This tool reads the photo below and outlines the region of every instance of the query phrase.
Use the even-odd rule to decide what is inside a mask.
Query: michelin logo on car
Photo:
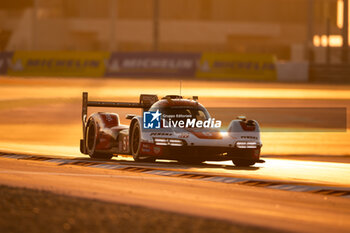
[[[215,120],[215,118],[210,118],[206,120],[198,120],[194,118],[191,117],[191,115],[185,120],[177,120],[178,116],[178,115],[171,117],[167,116],[166,118],[161,119],[162,114],[158,110],[155,112],[144,112],[143,117],[143,127],[146,129],[156,129],[161,128],[161,120],[162,120],[162,124],[163,128],[179,127],[180,128],[220,128],[222,124],[223,123],[219,120]],[[183,119],[183,116],[180,117]]]

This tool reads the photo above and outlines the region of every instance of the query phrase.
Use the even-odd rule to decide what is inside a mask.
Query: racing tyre
[[[244,167],[251,166],[255,164],[255,161],[245,160],[232,160],[233,164],[236,166]]]
[[[92,120],[91,119],[88,123],[86,130],[85,140],[85,144],[86,150],[88,154],[91,158],[98,159],[111,159],[113,156],[114,155],[106,153],[98,152],[96,151],[97,137],[97,131],[96,133],[97,128],[95,122]]]
[[[140,126],[138,122],[137,122],[132,125],[130,140],[130,150],[132,154],[134,161],[139,162],[139,161],[146,162],[153,162],[156,160],[153,158],[141,158],[140,154],[141,140],[141,133]]]

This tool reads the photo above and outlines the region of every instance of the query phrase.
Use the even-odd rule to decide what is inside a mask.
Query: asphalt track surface
[[[46,161],[42,159],[8,158],[1,156],[0,161],[0,183],[6,185],[24,187],[50,191],[57,193],[81,197],[142,206],[174,212],[227,220],[232,222],[295,232],[349,232],[350,224],[348,220],[350,216],[350,199],[346,197],[341,197],[319,193],[287,191],[251,185],[244,185],[237,183],[213,182],[209,180],[195,179],[188,176],[163,176],[155,174],[139,172],[129,169],[107,169],[102,166],[98,167],[81,166],[76,163]],[[144,164],[138,166],[145,168],[156,165]],[[127,163],[130,168],[130,162],[119,162],[119,165]]]
[[[222,162],[208,163],[198,166],[183,165],[172,161],[161,161],[149,164],[134,163],[130,158],[117,158],[110,162],[98,161],[94,165],[87,157],[80,154],[76,145],[81,136],[80,109],[80,92],[87,89],[100,99],[111,98],[116,92],[119,100],[126,101],[136,94],[136,88],[141,88],[142,83],[121,80],[122,91],[116,87],[119,82],[107,81],[111,85],[106,87],[105,82],[85,79],[48,81],[41,79],[6,79],[0,81],[2,94],[0,104],[0,130],[4,133],[0,135],[0,149],[5,155],[14,152],[27,156],[32,154],[39,160],[0,156],[0,184],[41,189],[69,195],[144,206],[158,209],[221,219],[252,225],[267,227],[294,232],[350,232],[350,200],[347,193],[350,187],[350,166],[347,162],[349,153],[349,132],[303,135],[300,140],[299,135],[267,135],[264,145],[266,154],[304,154],[345,155],[344,162],[328,162],[266,158],[266,163],[244,168],[234,167],[231,162]],[[227,88],[228,83],[188,83],[192,90],[190,95],[204,95],[203,100],[206,106],[218,103],[225,104],[277,106],[303,106],[307,105],[348,107],[350,98],[349,87],[303,86],[272,84],[262,84],[257,87],[252,84],[234,84],[235,87],[222,92],[222,88]],[[147,83],[142,91],[153,93],[154,87]],[[175,91],[176,87],[161,90],[159,94],[168,94]],[[46,158],[65,159],[70,162],[51,161]],[[279,138],[282,146],[273,145]],[[248,180],[251,184],[241,185]],[[178,173],[189,175],[170,175]],[[232,90],[241,90],[233,94]],[[107,167],[111,164],[118,167]],[[277,91],[283,87],[285,91]],[[163,175],[157,171],[163,171]],[[276,184],[265,184],[269,182]]]

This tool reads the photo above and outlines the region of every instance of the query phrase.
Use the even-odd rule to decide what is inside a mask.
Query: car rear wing
[[[88,93],[83,91],[82,96],[82,115],[83,131],[85,128],[87,119],[87,115],[88,107],[103,107],[124,108],[140,108],[144,110],[142,111],[148,111],[148,110],[153,104],[154,103],[158,101],[158,97],[157,95],[147,94],[142,94],[141,93],[140,98],[138,103],[132,102],[115,102],[95,101],[89,101],[88,98]]]

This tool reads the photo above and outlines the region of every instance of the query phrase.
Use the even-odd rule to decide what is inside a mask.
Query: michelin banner
[[[84,77],[170,77],[188,78],[221,79],[253,80],[262,81],[277,81],[276,63],[273,55],[264,55],[221,53],[193,53],[141,52],[119,52],[115,53],[103,52],[69,52],[41,51],[17,51],[15,52],[4,52],[0,53],[0,74],[6,74],[12,76],[52,76],[61,77],[68,76],[75,77],[79,76]]]
[[[203,53],[197,69],[196,76],[197,78],[224,79],[254,80],[263,81],[275,81],[277,78],[275,63],[275,59],[273,55],[236,54],[228,53]]]
[[[160,77],[167,77],[171,76],[176,77],[194,77],[196,70],[196,66],[200,58],[201,54],[199,53],[167,53],[161,52],[157,53],[147,52],[129,52],[125,53],[113,53],[110,58],[106,66],[106,76],[136,76],[153,77],[151,76]]]
[[[15,52],[9,65],[7,73],[13,76],[55,76],[59,77],[64,76],[74,76],[97,77],[103,76],[105,71],[105,60],[109,58],[109,53],[105,52],[65,52],[43,51],[35,51],[31,52],[23,51]]]

